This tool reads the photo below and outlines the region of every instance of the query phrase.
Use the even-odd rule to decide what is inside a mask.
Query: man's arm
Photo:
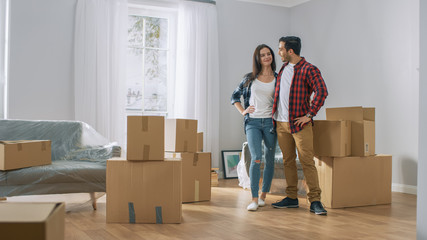
[[[313,116],[317,115],[317,113],[324,104],[325,100],[328,95],[328,93],[326,85],[322,76],[318,68],[314,66],[312,66],[308,71],[308,83],[313,90],[314,95],[311,104],[310,109],[311,110],[307,113]]]

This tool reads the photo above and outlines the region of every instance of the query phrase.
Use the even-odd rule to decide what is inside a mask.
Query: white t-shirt
[[[272,82],[266,83],[262,82],[255,78],[251,86],[251,95],[249,101],[249,105],[253,106],[255,107],[255,111],[249,114],[249,117],[254,118],[272,118],[272,109],[274,98],[275,84],[275,80],[271,81]]]
[[[275,113],[274,119],[277,121],[284,122],[289,122],[289,101],[290,89],[292,82],[292,81],[294,74],[294,68],[295,64],[293,64],[289,63],[284,69],[282,73],[280,82],[279,99],[278,107],[276,112]]]

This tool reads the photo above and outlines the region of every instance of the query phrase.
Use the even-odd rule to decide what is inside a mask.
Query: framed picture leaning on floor
[[[241,156],[241,150],[222,150],[222,156],[224,171],[224,177],[225,179],[236,178],[238,177],[237,170],[237,166],[240,160]]]

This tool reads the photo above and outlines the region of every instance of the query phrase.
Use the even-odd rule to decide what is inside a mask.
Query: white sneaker
[[[265,205],[265,201],[260,198],[258,200],[258,206],[260,207],[264,207]]]
[[[252,202],[247,206],[247,210],[250,211],[256,211],[258,208],[258,204],[256,202]]]

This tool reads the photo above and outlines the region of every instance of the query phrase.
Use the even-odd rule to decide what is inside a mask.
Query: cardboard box
[[[375,155],[375,108],[349,107],[345,107],[341,108],[326,108],[326,116],[327,120],[352,120],[352,131],[351,144],[352,142],[351,155],[354,156],[370,156]]]
[[[351,156],[370,156],[375,155],[375,122],[369,121],[363,120],[365,121],[352,121],[352,131],[351,135],[352,135],[351,139],[352,143]]]
[[[162,161],[164,157],[164,137],[165,121],[163,116],[128,116],[127,121],[127,160],[132,161],[143,161],[145,160]]]
[[[211,187],[217,187],[219,184],[218,178],[218,174],[217,171],[219,171],[219,168],[211,168]]]
[[[0,170],[10,170],[28,167],[34,166],[47,165],[51,164],[51,141],[45,140],[20,140],[16,141],[0,141]]]
[[[339,158],[325,157],[315,158],[315,164],[318,172],[320,188],[322,189],[321,200],[324,205],[329,208],[339,208],[383,204],[391,204],[391,187],[392,159],[392,155],[377,155],[366,157],[345,157]]]
[[[326,119],[329,120],[342,120],[361,121],[365,120],[370,121],[375,121],[375,108],[364,108],[360,106],[355,106],[357,107],[352,107],[330,108],[326,108]]]
[[[327,156],[342,157],[351,155],[351,121],[318,120],[314,120],[313,135],[314,154],[317,156]]]
[[[8,203],[0,203],[0,239],[27,240],[29,239],[34,240],[59,240],[64,239],[65,213],[65,207],[64,203],[28,203],[24,202],[18,203]]]
[[[125,159],[114,158],[107,160],[107,172],[106,187],[107,191],[106,210],[106,217],[107,223],[180,223],[182,214],[181,180],[182,164],[180,160],[166,159],[163,161],[128,161]]]
[[[197,152],[203,152],[203,132],[198,132],[197,135]]]
[[[181,119],[166,119],[165,130],[165,151],[176,152],[197,152],[197,120]]]
[[[211,153],[182,153],[166,152],[164,157],[171,158],[180,158],[182,161],[182,202],[190,202],[209,201],[211,198]]]

